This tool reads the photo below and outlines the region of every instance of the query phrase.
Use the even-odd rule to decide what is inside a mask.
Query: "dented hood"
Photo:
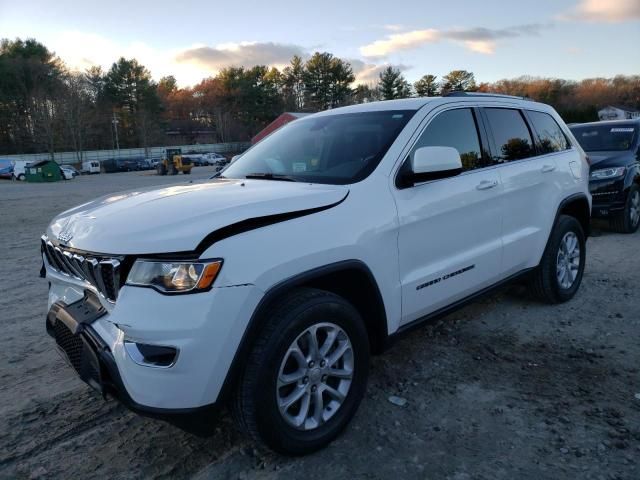
[[[223,228],[249,220],[331,206],[342,201],[349,194],[346,186],[301,183],[267,180],[235,180],[219,179],[205,182],[131,191],[111,194],[63,212],[54,219],[47,229],[47,235],[54,242],[88,252],[115,254],[150,254],[191,251],[195,250],[205,237]]]

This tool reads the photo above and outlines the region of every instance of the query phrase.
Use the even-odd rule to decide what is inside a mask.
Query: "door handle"
[[[544,165],[541,171],[544,173],[553,172],[556,168],[556,166],[554,165]]]
[[[476,187],[476,189],[481,190],[485,190],[493,188],[497,186],[498,182],[495,180],[482,180]]]

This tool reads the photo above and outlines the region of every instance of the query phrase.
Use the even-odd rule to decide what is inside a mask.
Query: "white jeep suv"
[[[585,264],[585,242],[591,217],[587,159],[559,115],[549,106],[513,97],[473,94],[455,94],[440,98],[420,98],[363,104],[322,112],[288,124],[248,150],[217,177],[207,181],[113,194],[64,212],[53,220],[42,239],[43,272],[50,284],[47,329],[80,378],[104,394],[111,394],[136,412],[167,418],[195,418],[228,403],[244,430],[276,451],[294,454],[308,453],[329,443],[351,420],[365,392],[370,354],[383,351],[397,334],[449,311],[507,281],[526,275],[534,293],[551,304],[571,299],[579,287]]]

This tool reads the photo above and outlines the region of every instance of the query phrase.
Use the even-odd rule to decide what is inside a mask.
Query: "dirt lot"
[[[521,287],[512,287],[406,336],[383,356],[374,358],[368,392],[357,416],[345,433],[327,449],[309,457],[292,459],[258,452],[236,431],[227,415],[222,416],[215,436],[203,440],[164,423],[136,416],[112,401],[107,403],[96,397],[60,359],[44,329],[47,283],[39,277],[39,238],[51,218],[60,211],[105,193],[147,185],[184,181],[182,177],[161,177],[148,174],[130,173],[84,177],[51,185],[31,185],[0,181],[0,272],[0,469],[1,478],[298,478],[313,479],[354,478],[504,479],[523,478],[639,479],[640,471],[640,301],[636,292],[640,281],[640,234],[625,236],[598,230],[588,243],[588,265],[581,290],[573,301],[553,308],[531,301]],[[191,179],[206,178],[211,168],[196,168]],[[389,402],[391,394],[408,400],[403,408]]]

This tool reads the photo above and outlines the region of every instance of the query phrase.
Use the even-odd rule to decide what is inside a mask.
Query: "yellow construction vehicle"
[[[166,149],[163,157],[156,167],[158,175],[174,175],[180,172],[184,174],[190,174],[193,167],[191,160],[187,158],[183,158],[181,154],[181,149]]]

